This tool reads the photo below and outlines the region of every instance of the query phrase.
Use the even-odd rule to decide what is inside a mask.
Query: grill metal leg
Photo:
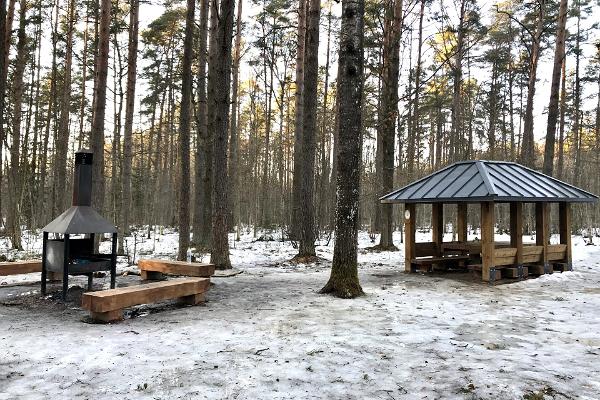
[[[41,283],[41,295],[44,296],[46,295],[46,281],[47,277],[46,264],[46,249],[48,237],[48,232],[43,232],[43,239],[42,258],[42,262]]]
[[[116,277],[116,264],[117,242],[117,233],[113,233],[112,240],[111,262],[111,283],[110,285],[111,289],[115,289]]]
[[[64,234],[64,253],[63,276],[62,301],[66,301],[67,294],[68,290],[68,268],[70,260],[69,234]]]

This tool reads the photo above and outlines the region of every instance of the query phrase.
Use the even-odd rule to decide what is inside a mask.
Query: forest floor
[[[558,273],[507,285],[489,286],[460,275],[403,274],[403,251],[374,253],[363,250],[372,244],[367,233],[360,233],[359,275],[366,295],[355,300],[341,300],[317,293],[328,277],[333,245],[317,247],[323,262],[310,265],[292,265],[288,261],[296,253],[288,241],[258,241],[246,233],[231,251],[233,265],[244,273],[228,278],[214,278],[204,306],[183,307],[172,304],[138,307],[122,322],[111,324],[87,324],[86,314],[75,301],[62,304],[51,297],[39,298],[39,273],[0,278],[0,399],[74,398],[107,399],[311,399],[599,399],[600,391],[600,246],[585,246],[581,237],[573,237],[574,272]],[[176,247],[177,233],[168,232],[135,246],[146,257],[173,257]],[[120,285],[135,283],[140,277],[132,275],[117,277]],[[30,240],[29,255],[39,253],[39,240]],[[85,279],[73,278],[72,285],[85,286]],[[108,286],[108,278],[94,280],[97,285]],[[120,271],[132,269],[121,264]],[[73,286],[72,294],[82,291]]]

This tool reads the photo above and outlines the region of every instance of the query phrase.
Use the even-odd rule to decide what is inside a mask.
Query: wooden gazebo
[[[405,203],[405,271],[412,272],[420,267],[455,266],[468,266],[472,269],[481,270],[482,280],[490,282],[505,277],[523,278],[526,273],[542,274],[552,272],[555,267],[564,270],[572,270],[570,218],[571,220],[571,202],[597,202],[597,196],[556,179],[515,163],[496,161],[465,161],[456,163],[381,197],[381,203]],[[432,242],[416,243],[416,204],[432,204]],[[494,237],[495,220],[494,211],[496,203],[510,203],[510,243],[495,242]],[[535,245],[524,245],[522,239],[523,203],[535,203],[536,237]],[[457,242],[443,242],[443,204],[457,204]],[[479,204],[481,211],[481,239],[477,241],[467,241],[467,216],[469,204]],[[558,203],[560,244],[549,244],[549,215],[551,203]]]

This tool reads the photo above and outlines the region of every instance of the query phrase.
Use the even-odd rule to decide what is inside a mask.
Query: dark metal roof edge
[[[403,199],[401,200],[393,199],[380,201],[383,204],[398,204],[411,203],[420,204],[443,203],[453,204],[454,203],[478,203],[488,201],[498,203],[520,202],[525,203],[558,203],[562,202],[573,203],[594,203],[598,202],[598,199],[589,199],[579,198],[575,199],[565,198],[538,198],[540,199],[530,198],[504,197],[491,197],[452,198],[435,198],[425,199],[407,200]]]
[[[597,200],[599,199],[599,196],[580,188],[566,182],[565,182],[553,177],[520,164],[517,164],[518,166],[531,172],[537,175],[541,175],[555,182],[566,186],[577,191],[581,192],[594,198]]]

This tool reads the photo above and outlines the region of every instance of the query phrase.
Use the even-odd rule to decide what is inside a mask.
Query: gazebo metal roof
[[[501,202],[594,202],[598,201],[598,196],[556,179],[516,163],[500,161],[473,160],[457,162],[380,198],[382,203],[401,203],[470,202],[490,201]]]

